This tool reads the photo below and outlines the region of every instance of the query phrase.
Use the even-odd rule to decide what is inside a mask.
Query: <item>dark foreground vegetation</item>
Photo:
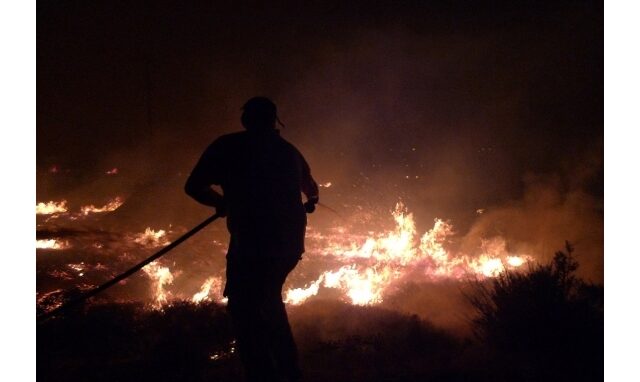
[[[291,310],[291,320],[300,349],[302,365],[308,381],[597,381],[603,380],[603,287],[586,283],[575,276],[577,264],[568,245],[567,252],[558,252],[551,263],[534,267],[525,273],[506,273],[494,280],[474,283],[467,297],[478,313],[472,323],[475,334],[474,338],[463,338],[439,329],[418,317],[372,307],[357,307],[334,302],[314,302]],[[48,321],[37,328],[37,372],[39,381],[240,381],[242,374],[233,339],[231,327],[223,305],[178,303],[160,312],[149,311],[139,304],[97,304],[61,318]]]

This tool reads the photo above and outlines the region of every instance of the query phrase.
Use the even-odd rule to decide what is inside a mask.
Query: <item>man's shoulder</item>
[[[255,134],[252,138],[251,132],[241,131],[239,132],[235,132],[222,135],[215,139],[210,145],[208,149],[216,151],[228,149],[234,151],[242,148],[255,138]],[[277,133],[275,134],[263,137],[260,139],[265,139],[265,142],[271,142],[271,144],[276,143],[276,147],[279,147],[279,150],[282,150],[295,153],[301,155],[299,150],[290,142]]]
[[[213,143],[220,142],[224,143],[231,142],[235,142],[240,141],[246,138],[246,134],[247,135],[245,131],[238,131],[240,132],[235,132],[222,135],[215,139]]]
[[[218,137],[209,145],[208,150],[216,150],[223,149],[227,147],[236,145],[245,140],[246,136],[245,132],[233,132],[235,133],[230,133],[222,135]]]
[[[278,133],[274,135],[275,138],[279,144],[283,147],[287,149],[296,151],[297,152],[298,150],[295,145],[290,142],[286,139],[280,135],[279,130]]]

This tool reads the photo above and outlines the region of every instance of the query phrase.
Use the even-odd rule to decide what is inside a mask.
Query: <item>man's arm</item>
[[[224,210],[224,197],[210,186],[220,184],[221,163],[220,158],[221,155],[219,146],[215,142],[207,148],[199,160],[185,184],[185,192],[199,203],[216,208],[216,210]]]
[[[307,201],[316,205],[319,201],[319,190],[318,186],[316,182],[311,175],[311,171],[308,164],[302,155],[300,155],[302,168],[301,189],[307,198]]]

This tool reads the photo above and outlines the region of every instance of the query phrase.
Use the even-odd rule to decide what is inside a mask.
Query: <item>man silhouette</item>
[[[221,136],[206,149],[184,186],[186,193],[202,204],[215,207],[217,212],[227,217],[227,226],[230,233],[230,241],[227,257],[227,281],[224,293],[228,298],[228,309],[235,328],[238,349],[248,381],[278,381],[279,375],[290,381],[300,381],[296,346],[291,331],[281,293],[283,284],[290,271],[294,269],[304,250],[304,240],[306,225],[306,212],[312,212],[319,199],[318,187],[304,158],[294,146],[281,137],[275,125],[278,120],[276,106],[269,98],[253,97],[243,105],[241,121],[246,131]],[[220,185],[224,194],[216,192],[211,185]],[[302,203],[301,192],[307,196],[307,203]]]

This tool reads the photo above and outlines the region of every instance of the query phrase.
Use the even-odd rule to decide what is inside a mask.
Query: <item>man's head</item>
[[[254,131],[274,129],[277,118],[277,109],[275,104],[269,99],[265,97],[253,97],[246,102],[242,108],[243,111],[241,121],[246,130]]]

